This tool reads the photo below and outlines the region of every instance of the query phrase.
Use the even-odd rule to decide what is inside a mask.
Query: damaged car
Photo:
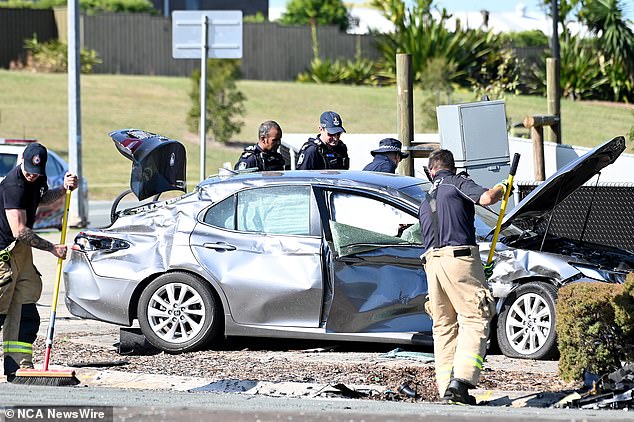
[[[399,344],[431,344],[433,324],[424,309],[428,285],[420,260],[423,251],[417,215],[430,183],[421,179],[390,174],[356,171],[288,171],[245,173],[211,176],[191,191],[177,198],[154,202],[118,212],[116,220],[108,228],[83,230],[76,236],[70,258],[64,269],[67,308],[74,315],[129,327],[136,320],[150,344],[173,354],[212,345],[226,336],[241,336],[381,342]],[[588,281],[622,282],[628,271],[634,270],[634,253],[549,235],[542,222],[572,192],[613,161],[624,151],[624,138],[614,138],[562,169],[518,204],[504,220],[490,281],[499,312],[492,331],[505,355],[529,358],[546,358],[556,353],[555,304],[558,287],[571,282]],[[497,214],[478,206],[476,228],[483,261],[486,259]]]

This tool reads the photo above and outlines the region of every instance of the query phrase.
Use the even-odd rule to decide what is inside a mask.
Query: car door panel
[[[245,324],[297,327],[319,327],[322,309],[323,289],[321,254],[321,237],[313,233],[313,217],[319,222],[309,186],[282,187],[265,187],[245,190],[211,207],[204,219],[205,223],[198,223],[192,235],[191,242],[193,252],[203,268],[218,281],[227,299],[229,313],[236,323]]]
[[[334,294],[333,301],[326,327],[328,331],[357,333],[362,332],[431,332],[431,320],[424,310],[427,291],[427,281],[420,262],[421,249],[416,247],[400,247],[388,246],[350,256],[335,258],[333,262]]]

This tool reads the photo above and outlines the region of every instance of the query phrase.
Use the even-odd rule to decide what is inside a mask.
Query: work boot
[[[468,390],[470,388],[474,388],[471,384],[459,379],[452,378],[446,390],[442,399],[448,403],[456,404],[475,405],[476,403],[475,397],[469,395]]]

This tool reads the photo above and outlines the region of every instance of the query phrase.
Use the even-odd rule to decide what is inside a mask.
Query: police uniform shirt
[[[435,175],[430,194],[436,189],[436,204],[438,223],[439,247],[450,246],[475,246],[476,242],[474,221],[475,215],[475,206],[481,195],[488,190],[477,184],[466,175],[462,174],[456,175],[446,170],[441,170]],[[419,211],[419,217],[421,228],[421,234],[426,250],[434,247],[434,232],[430,203],[426,200],[421,203]]]
[[[27,218],[26,226],[33,229],[37,207],[39,206],[41,199],[48,190],[46,176],[40,176],[33,182],[28,182],[22,173],[21,166],[18,165],[7,174],[5,178],[0,184],[0,204],[2,211],[0,214],[0,249],[4,249],[8,246],[15,240],[6,216],[6,209],[25,209]]]
[[[311,138],[300,148],[296,169],[302,170],[349,169],[349,159],[346,145],[340,141],[333,147],[329,147],[320,139],[318,134],[317,138]]]
[[[264,151],[257,144],[245,148],[239,159],[234,167],[235,170],[242,170],[252,168],[256,168],[260,171],[279,171],[285,169],[285,161],[282,155],[276,151],[272,151],[268,152]]]
[[[365,171],[370,171],[390,173],[395,173],[397,166],[397,164],[393,161],[386,155],[381,153],[376,153],[372,162],[366,165],[363,169]]]

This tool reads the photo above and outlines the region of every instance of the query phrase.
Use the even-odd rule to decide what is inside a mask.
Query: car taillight
[[[130,247],[129,243],[123,240],[110,237],[92,235],[81,232],[75,237],[74,244],[71,249],[84,252],[95,251],[113,252],[117,250],[126,249]]]

